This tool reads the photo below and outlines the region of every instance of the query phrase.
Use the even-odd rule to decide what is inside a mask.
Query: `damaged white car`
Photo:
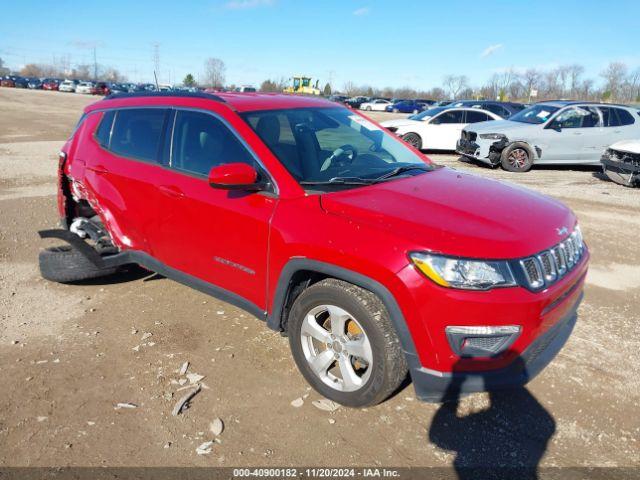
[[[630,140],[618,142],[612,145],[606,150],[602,156],[601,161],[604,174],[612,181],[621,185],[632,187],[640,187],[640,140]]]
[[[501,166],[506,170],[516,172],[527,172],[534,164],[575,164],[598,165],[604,151],[613,143],[620,141],[640,138],[640,112],[636,109],[623,105],[601,104],[586,102],[554,101],[536,104],[518,113],[506,120],[479,123],[464,128],[458,141],[456,151],[462,155],[495,166]]]

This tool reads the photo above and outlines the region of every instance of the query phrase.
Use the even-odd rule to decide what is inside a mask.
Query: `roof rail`
[[[192,92],[170,91],[139,91],[141,92],[123,93],[113,93],[108,95],[104,98],[105,100],[112,99],[118,99],[142,97],[176,97],[199,98],[206,99],[226,103],[226,101],[221,97],[213,94],[202,92]]]

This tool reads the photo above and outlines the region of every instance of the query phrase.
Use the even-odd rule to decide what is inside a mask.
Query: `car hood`
[[[403,239],[408,250],[427,250],[456,256],[478,258],[518,258],[528,256],[555,245],[564,238],[557,233],[564,226],[571,232],[576,222],[574,214],[560,202],[518,186],[487,179],[445,168],[438,169],[419,175],[346,191],[323,194],[321,198],[322,207],[328,213],[344,217],[351,221],[392,232]]]
[[[386,128],[391,127],[400,127],[414,125],[419,124],[422,122],[418,120],[400,119],[396,119],[394,120],[388,120],[380,123],[380,125]]]
[[[635,154],[640,154],[640,140],[623,140],[625,141],[620,141],[613,144],[608,148],[618,151]]]
[[[529,131],[539,125],[507,120],[495,120],[491,121],[481,122],[469,125],[463,129],[466,131],[471,131],[479,133],[500,133],[504,134],[508,137],[510,133],[525,131]]]

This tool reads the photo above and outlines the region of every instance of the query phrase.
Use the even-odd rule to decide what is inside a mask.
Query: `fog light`
[[[518,337],[521,331],[521,326],[510,325],[508,326],[448,326],[445,330],[449,343],[452,349],[458,356],[465,357],[492,357],[500,354],[513,344]]]

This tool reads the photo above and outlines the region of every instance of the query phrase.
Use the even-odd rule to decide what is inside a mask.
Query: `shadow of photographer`
[[[446,403],[442,403],[432,421],[429,431],[429,440],[442,449],[455,452],[456,457],[453,464],[459,479],[474,479],[511,478],[525,480],[538,478],[538,466],[556,429],[556,422],[552,416],[525,387],[518,387],[511,390],[498,390],[489,393],[489,406],[479,411],[475,410],[466,414],[461,412],[462,387],[466,379],[464,373],[453,376],[444,398]],[[519,356],[515,361],[519,368],[525,369],[523,360]]]

